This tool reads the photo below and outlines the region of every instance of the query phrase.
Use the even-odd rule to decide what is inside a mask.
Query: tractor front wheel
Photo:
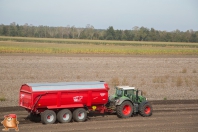
[[[145,103],[145,104],[140,106],[139,111],[140,115],[146,117],[153,115],[152,114],[152,110],[153,112],[152,107],[150,103]]]
[[[120,118],[126,118],[131,117],[133,110],[133,106],[131,102],[129,101],[124,101],[122,104],[116,107],[117,116]]]

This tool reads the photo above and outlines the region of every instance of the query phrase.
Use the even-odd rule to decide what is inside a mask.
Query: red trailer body
[[[102,81],[98,82],[71,82],[49,83],[28,83],[21,86],[20,93],[19,105],[24,108],[29,112],[38,114],[48,109],[50,110],[69,109],[82,108],[86,108],[92,110],[98,110],[103,113],[105,109],[104,104],[108,103],[108,92],[109,88],[107,83]]]
[[[48,83],[28,83],[21,86],[19,98],[19,106],[23,107],[30,113],[29,118],[30,120],[38,122],[40,121],[44,124],[52,124],[57,121],[61,123],[67,123],[72,121],[81,122],[86,121],[89,112],[96,111],[102,113],[106,112],[111,114],[115,112],[119,118],[126,118],[130,117],[134,114],[140,113],[143,116],[147,117],[152,115],[152,107],[148,101],[143,96],[138,94],[140,90],[135,90],[134,87],[124,86],[116,86],[116,92],[113,96],[108,96],[108,92],[109,88],[107,83],[103,81],[99,81],[97,82],[70,82]]]

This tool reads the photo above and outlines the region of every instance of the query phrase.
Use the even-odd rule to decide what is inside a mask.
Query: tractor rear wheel
[[[153,111],[152,107],[150,103],[146,103],[142,105],[141,105],[139,109],[139,112],[141,116],[147,117],[152,115],[152,111]]]
[[[61,123],[66,123],[70,122],[72,118],[72,114],[70,110],[68,109],[63,109],[59,111],[57,115],[57,120]]]
[[[126,118],[131,117],[133,110],[133,106],[131,102],[129,101],[124,101],[122,104],[116,107],[117,116],[120,118]]]
[[[52,110],[45,110],[45,111],[41,113],[41,122],[44,124],[53,124],[56,120],[56,113]]]
[[[87,113],[85,109],[83,108],[79,108],[75,110],[74,109],[73,116],[74,121],[78,122],[82,122],[86,120],[87,116]]]

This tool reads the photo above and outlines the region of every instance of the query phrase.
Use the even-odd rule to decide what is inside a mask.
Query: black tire
[[[70,110],[68,109],[63,109],[59,111],[57,115],[57,120],[61,123],[66,123],[70,122],[72,118],[72,114]]]
[[[79,122],[84,122],[87,118],[87,113],[85,109],[83,108],[79,108],[75,110],[74,109],[73,116],[74,121]]]
[[[40,122],[41,120],[41,118],[40,114],[36,114],[30,113],[30,115],[28,117],[30,121],[36,122]]]
[[[126,118],[131,117],[131,116],[133,112],[133,106],[131,102],[129,101],[124,101],[122,104],[116,107],[117,116],[120,118]]]
[[[53,124],[56,120],[56,113],[52,110],[45,110],[45,111],[41,113],[41,122],[44,124]]]
[[[153,111],[152,107],[150,103],[145,103],[142,105],[140,105],[139,110],[140,115],[144,117],[148,117],[152,115],[152,111]]]

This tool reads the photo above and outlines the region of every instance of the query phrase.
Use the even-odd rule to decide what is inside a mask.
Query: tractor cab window
[[[132,90],[125,90],[124,95],[130,98],[134,93],[134,91]]]
[[[123,91],[119,89],[118,90],[117,88],[116,93],[118,96],[122,96],[122,93]]]
[[[132,90],[127,90],[127,94],[133,95],[134,93],[134,91]]]

